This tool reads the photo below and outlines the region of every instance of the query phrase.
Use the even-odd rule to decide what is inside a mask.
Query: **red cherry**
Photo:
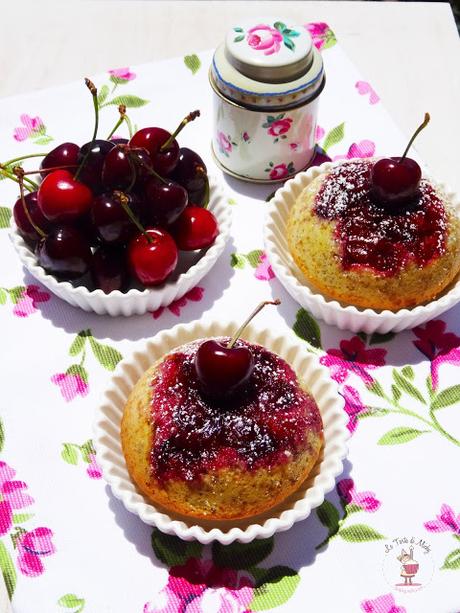
[[[165,149],[161,149],[162,145],[170,138],[171,133],[159,127],[148,127],[140,130],[134,134],[129,143],[130,147],[140,147],[144,148],[149,152],[153,167],[156,172],[163,176],[167,175],[173,171],[179,159],[179,146],[175,138]]]
[[[384,158],[377,161],[372,168],[372,185],[373,195],[376,201],[391,207],[396,207],[409,201],[416,196],[422,174],[420,167],[417,162],[409,158],[391,157],[393,158]]]
[[[222,397],[233,394],[239,391],[248,383],[254,368],[254,361],[252,353],[248,347],[235,345],[230,349],[224,343],[213,340],[209,340],[202,343],[196,352],[195,361],[196,372],[203,391],[207,395],[214,397]]]
[[[173,224],[170,229],[179,249],[186,251],[200,249],[208,247],[212,244],[219,233],[217,221],[215,217],[209,210],[196,206],[190,206],[185,209],[177,220]]]
[[[21,198],[19,198],[16,202],[13,208],[13,215],[18,231],[24,239],[31,243],[38,241],[42,238],[35,228],[31,224],[26,212]],[[34,224],[45,233],[49,230],[51,226],[49,221],[44,217],[39,208],[37,202],[37,192],[32,192],[27,194],[26,194],[24,199],[27,210]]]
[[[144,188],[144,198],[145,204],[143,210],[144,216],[148,223],[156,225],[168,225],[174,222],[188,205],[188,196],[186,190],[178,184],[171,181],[163,182],[153,176],[146,181]]]
[[[70,142],[66,142],[56,147],[45,156],[39,168],[51,168],[65,166],[73,166],[77,167],[78,163],[78,155],[81,148],[77,145]],[[50,172],[42,172],[40,173],[43,178]]]
[[[177,265],[178,257],[178,251],[175,243],[171,236],[165,231],[159,228],[150,228],[145,230],[145,234],[141,233],[131,241],[128,247],[128,259],[132,272],[140,282],[147,286],[151,286],[161,284],[173,271]]]
[[[49,273],[61,279],[75,279],[82,276],[88,271],[92,256],[88,240],[76,229],[70,226],[60,226],[50,230],[46,237],[37,246],[37,255],[40,265]]]
[[[84,184],[74,179],[72,174],[66,170],[56,170],[47,175],[41,184],[38,191],[38,206],[45,217],[51,221],[68,222],[80,217],[90,210],[93,199],[93,192]]]

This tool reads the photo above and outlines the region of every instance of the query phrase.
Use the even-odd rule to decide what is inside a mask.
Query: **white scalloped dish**
[[[125,315],[123,316],[139,315],[166,306],[183,296],[200,282],[203,277],[208,273],[223,251],[230,232],[232,212],[231,207],[227,205],[221,186],[211,179],[210,184],[210,199],[208,208],[217,218],[219,233],[214,243],[206,250],[190,252],[180,252],[178,266],[169,279],[163,284],[157,287],[141,289],[132,288],[126,292],[114,291],[107,295],[100,289],[91,291],[84,285],[74,285],[67,281],[59,281],[47,272],[38,264],[36,256],[18,232],[13,220],[11,227],[11,235],[12,241],[25,268],[39,281],[52,292],[73,306],[79,307],[86,311],[93,311],[99,314],[107,314],[112,316]]]
[[[328,323],[353,332],[379,333],[396,332],[414,327],[436,317],[456,304],[460,301],[460,283],[459,276],[435,299],[427,303],[410,308],[404,308],[394,312],[387,310],[380,311],[368,308],[360,308],[350,304],[345,304],[325,296],[307,281],[290,254],[287,242],[286,227],[290,211],[295,201],[304,188],[320,174],[329,170],[338,164],[328,162],[300,173],[294,178],[286,182],[276,193],[268,206],[264,230],[265,249],[276,276],[290,294],[300,305],[309,310],[312,314]],[[444,184],[434,181],[447,195],[460,217],[460,198]]]
[[[114,495],[121,500],[128,510],[138,515],[145,523],[155,526],[167,534],[174,534],[185,540],[195,539],[205,544],[214,541],[226,544],[236,541],[247,543],[256,538],[268,538],[276,532],[287,530],[296,522],[306,518],[312,510],[323,502],[325,494],[333,489],[336,477],[343,471],[343,461],[347,452],[346,441],[349,435],[347,428],[342,398],[339,394],[337,385],[329,376],[327,369],[295,339],[294,335],[276,336],[267,330],[258,331],[251,326],[247,327],[242,337],[247,340],[264,346],[286,360],[294,369],[314,398],[320,410],[324,431],[324,448],[312,472],[298,490],[279,505],[262,514],[242,520],[222,521],[201,520],[174,514],[154,505],[139,492],[129,476],[121,446],[120,425],[127,398],[141,375],[155,362],[177,346],[202,338],[231,335],[238,326],[235,321],[224,324],[215,321],[207,323],[195,322],[185,325],[180,325],[158,334],[130,358],[120,362],[113,376],[111,384],[96,411],[94,430],[94,441],[104,478],[110,486]]]

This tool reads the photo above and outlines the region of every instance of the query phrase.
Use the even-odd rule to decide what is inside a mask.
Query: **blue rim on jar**
[[[228,33],[224,42],[215,51],[209,73],[214,102],[214,124],[212,151],[216,162],[224,172],[243,180],[264,183],[279,182],[306,168],[314,155],[316,121],[319,97],[325,85],[325,77],[322,58],[305,27],[291,24],[289,20],[282,21],[271,18],[265,18],[235,25]]]

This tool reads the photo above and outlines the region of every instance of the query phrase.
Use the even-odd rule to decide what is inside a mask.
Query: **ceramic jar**
[[[209,74],[214,100],[214,115],[212,149],[215,160],[224,172],[247,181],[267,183],[283,180],[307,167],[314,155],[315,137],[319,96],[325,84],[325,77],[322,59],[305,27],[291,24],[289,20],[282,21],[267,18],[238,24],[229,31],[225,41],[215,52]]]

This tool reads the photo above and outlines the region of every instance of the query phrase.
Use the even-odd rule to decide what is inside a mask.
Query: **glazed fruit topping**
[[[248,350],[254,358],[250,385],[231,402],[227,400],[220,403],[207,401],[203,396],[195,365],[195,356],[200,343],[191,344],[181,350],[168,355],[157,370],[152,401],[152,420],[155,431],[155,442],[151,452],[151,466],[154,476],[161,481],[172,479],[191,481],[198,479],[207,470],[220,468],[237,467],[250,470],[285,463],[295,454],[308,446],[306,435],[308,430],[319,432],[321,428],[321,421],[317,407],[312,398],[299,387],[295,373],[286,362],[263,347],[238,340],[235,348]],[[222,347],[229,343],[228,337],[213,340]]]
[[[447,221],[445,207],[441,199],[428,181],[423,179],[420,182],[417,197],[409,203],[389,211],[375,202],[372,196],[372,161],[361,160],[344,163],[334,168],[326,177],[316,197],[315,204],[315,212],[321,218],[337,221],[335,236],[340,245],[341,262],[344,269],[366,267],[384,276],[396,275],[408,261],[414,261],[417,266],[423,267],[434,258],[443,254],[445,250],[447,231]]]

